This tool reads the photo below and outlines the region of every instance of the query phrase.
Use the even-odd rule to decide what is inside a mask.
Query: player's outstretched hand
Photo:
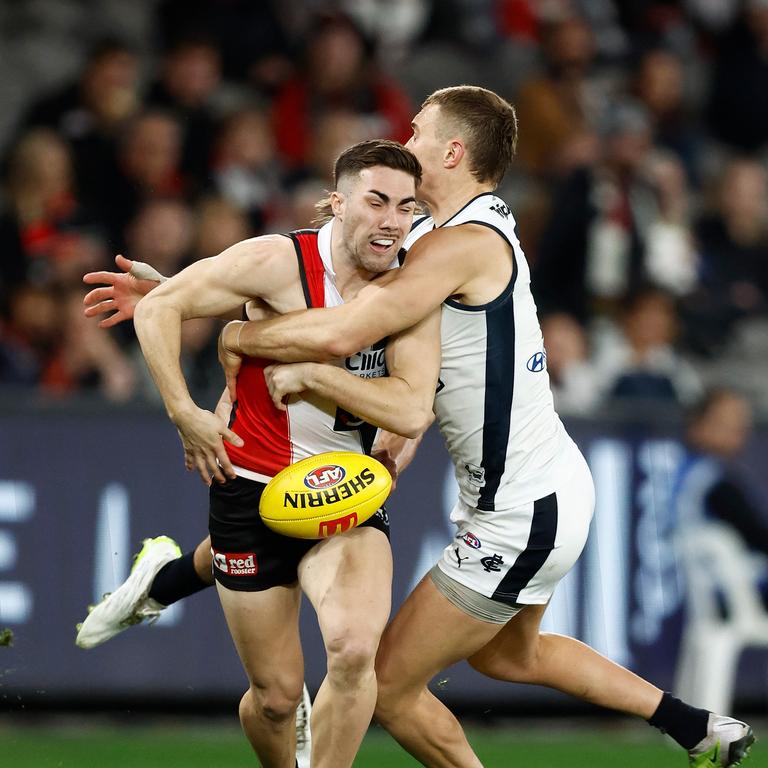
[[[285,398],[293,394],[299,394],[309,388],[309,377],[313,363],[290,363],[288,364],[278,364],[269,366],[264,369],[265,380],[270,394],[275,407],[281,410],[286,410]]]
[[[197,471],[206,485],[210,485],[212,478],[222,484],[228,479],[234,479],[236,475],[223,444],[224,440],[238,447],[242,447],[244,443],[240,437],[226,426],[226,422],[222,421],[220,417],[209,411],[195,407],[175,417],[175,422],[183,445],[185,465],[188,471]]]
[[[236,381],[242,362],[242,355],[236,349],[236,344],[243,321],[233,320],[226,324],[219,335],[218,344],[218,357],[225,374],[226,386],[229,393],[230,400],[233,404],[237,400]]]
[[[87,284],[107,284],[102,287],[93,289],[85,296],[83,301],[85,308],[84,313],[87,318],[110,312],[113,313],[99,322],[100,327],[107,328],[133,318],[135,307],[139,300],[151,290],[159,285],[163,278],[154,268],[141,262],[135,262],[117,254],[115,261],[121,272],[100,271],[87,273],[82,280]]]

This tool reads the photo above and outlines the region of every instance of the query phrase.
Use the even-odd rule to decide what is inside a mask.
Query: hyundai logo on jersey
[[[544,371],[546,359],[546,352],[537,352],[528,359],[527,364],[528,370],[532,372],[539,372]]]
[[[308,488],[315,490],[325,489],[333,486],[339,483],[344,479],[346,472],[343,467],[336,465],[326,465],[317,468],[305,476],[304,483]]]

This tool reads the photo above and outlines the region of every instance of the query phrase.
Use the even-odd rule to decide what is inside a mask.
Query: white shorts
[[[452,516],[461,519],[455,539],[444,551],[436,566],[451,579],[484,596],[510,605],[543,604],[548,602],[557,584],[574,565],[585,545],[594,508],[594,488],[589,468],[581,453],[575,450],[572,472],[559,488],[550,495],[511,509],[488,512],[472,508],[459,500]]]

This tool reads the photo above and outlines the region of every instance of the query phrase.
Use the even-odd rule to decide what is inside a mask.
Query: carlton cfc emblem
[[[304,477],[304,485],[313,490],[321,490],[333,487],[342,481],[346,477],[346,472],[344,468],[338,465],[324,465],[313,470]]]

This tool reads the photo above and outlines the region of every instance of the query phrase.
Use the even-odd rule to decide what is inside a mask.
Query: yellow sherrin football
[[[320,539],[344,532],[364,522],[380,508],[389,494],[392,481],[388,470],[378,461],[366,455],[352,452],[326,452],[300,461],[285,468],[270,481],[263,492],[260,503],[260,514],[266,526],[281,534],[302,539]]]

